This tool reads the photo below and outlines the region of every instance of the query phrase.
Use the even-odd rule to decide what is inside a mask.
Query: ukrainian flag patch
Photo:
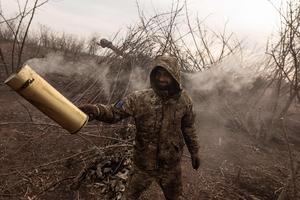
[[[122,107],[124,103],[124,101],[122,100],[120,100],[116,102],[114,106],[115,107],[119,109],[122,108]]]

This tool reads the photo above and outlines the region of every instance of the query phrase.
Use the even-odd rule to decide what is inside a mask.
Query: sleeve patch
[[[114,106],[119,109],[122,108],[122,107],[124,103],[124,101],[122,100],[120,100],[116,102]]]

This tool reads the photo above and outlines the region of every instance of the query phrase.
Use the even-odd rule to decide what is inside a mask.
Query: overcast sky
[[[76,34],[80,36],[89,36],[96,33],[104,37],[110,38],[115,33],[121,29],[125,30],[129,26],[138,21],[138,16],[136,0],[51,0],[46,4],[39,8],[34,20],[33,28],[41,24],[45,25],[56,31]],[[187,0],[189,12],[193,16],[199,16],[200,20],[206,18],[206,24],[213,29],[221,29],[227,21],[228,23],[228,31],[234,32],[241,39],[246,39],[248,42],[261,44],[266,41],[267,37],[278,29],[279,16],[276,10],[272,5],[279,7],[281,0]],[[148,16],[153,15],[155,8],[158,12],[163,11],[169,11],[173,0],[138,0],[139,4],[142,9]],[[11,16],[18,11],[17,0],[0,0],[3,13],[7,16]],[[23,4],[26,0],[18,0]]]

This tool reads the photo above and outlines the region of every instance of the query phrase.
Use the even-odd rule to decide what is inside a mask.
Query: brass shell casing
[[[78,132],[86,124],[88,120],[88,116],[84,113],[54,88],[45,80],[40,76],[33,70],[31,69],[29,65],[24,65],[17,73],[13,74],[5,80],[5,84],[9,86],[42,112],[55,121],[65,129],[72,134]]]

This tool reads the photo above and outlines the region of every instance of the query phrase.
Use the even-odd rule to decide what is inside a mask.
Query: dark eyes
[[[167,76],[169,74],[165,71],[157,71],[156,75],[159,76]]]

